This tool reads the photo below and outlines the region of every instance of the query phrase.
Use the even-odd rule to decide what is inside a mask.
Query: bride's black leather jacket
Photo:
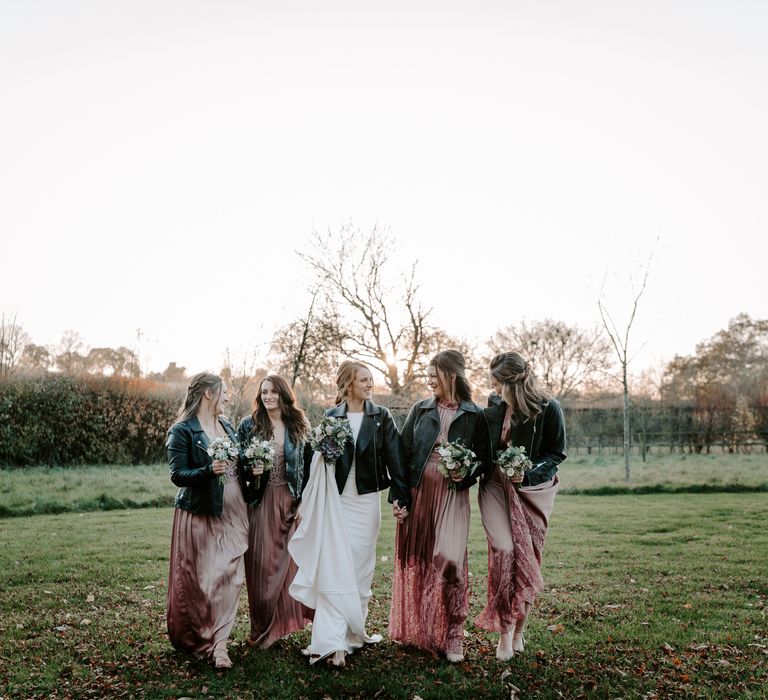
[[[366,400],[364,404],[363,418],[356,442],[348,441],[344,453],[336,460],[335,475],[339,493],[342,493],[351,469],[353,455],[355,460],[355,481],[358,493],[363,494],[380,491],[391,486],[389,497],[390,502],[396,499],[401,506],[410,506],[410,494],[407,483],[406,473],[402,460],[402,446],[397,428],[389,409]],[[325,416],[342,417],[347,416],[347,403],[342,403],[325,411]]]

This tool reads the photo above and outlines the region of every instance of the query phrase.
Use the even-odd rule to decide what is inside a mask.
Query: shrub
[[[0,383],[0,464],[13,466],[36,465],[63,465],[92,463],[147,463],[162,460],[165,435],[173,421],[180,401],[179,392],[143,380],[118,378],[84,378],[60,375],[49,375],[37,378],[20,378]]]

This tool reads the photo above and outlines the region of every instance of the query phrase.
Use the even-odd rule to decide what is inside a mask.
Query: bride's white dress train
[[[376,544],[381,518],[380,495],[376,493],[359,495],[355,485],[354,467],[347,480],[343,493],[339,495],[335,479],[333,464],[327,466],[321,453],[315,451],[310,469],[310,475],[299,510],[300,523],[287,548],[299,569],[289,588],[289,595],[315,611],[311,642],[307,650],[313,663],[337,651],[351,652],[364,644],[381,641],[381,635],[367,636],[365,626],[376,559]]]

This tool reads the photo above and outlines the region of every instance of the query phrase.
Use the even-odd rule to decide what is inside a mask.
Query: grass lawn
[[[247,617],[244,592],[230,650],[236,668],[223,673],[172,649],[165,635],[165,597],[172,509],[167,507],[7,518],[0,522],[0,698],[132,697],[137,698],[425,698],[510,698],[512,685],[519,689],[519,698],[764,698],[768,681],[768,624],[765,617],[768,586],[768,493],[750,493],[587,496],[559,495],[545,553],[545,588],[533,612],[526,652],[505,663],[494,659],[495,638],[470,625],[485,599],[486,547],[474,494],[470,543],[471,607],[465,662],[457,666],[387,641],[353,654],[344,670],[309,666],[299,650],[309,641],[305,631],[263,652],[246,647]],[[386,632],[392,564],[393,522],[387,516],[382,525],[369,631]]]
[[[0,469],[0,518],[41,514],[165,506],[172,505],[176,489],[170,481],[166,464],[133,466],[35,467]],[[635,455],[632,462],[632,481],[628,485],[624,480],[624,469],[621,455],[576,455],[568,458],[560,470],[561,493],[601,494],[647,492],[768,491],[768,454],[762,452],[751,454],[682,455],[678,454],[650,455],[645,463]]]

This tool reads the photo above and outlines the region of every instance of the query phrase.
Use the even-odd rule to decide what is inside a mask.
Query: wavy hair
[[[200,408],[201,402],[206,390],[210,389],[215,395],[217,399],[221,392],[222,380],[220,376],[205,372],[201,372],[192,377],[188,386],[186,394],[182,402],[176,418],[177,422],[183,422],[195,417]]]
[[[337,392],[335,400],[335,404],[337,405],[345,401],[348,391],[355,379],[356,375],[358,369],[364,369],[370,371],[370,368],[365,364],[356,360],[345,360],[339,366],[336,373],[336,380]]]
[[[536,377],[532,370],[530,362],[525,360],[518,352],[503,352],[494,356],[490,363],[490,374],[502,385],[501,396],[504,401],[511,409],[513,415],[526,421],[536,417],[542,410],[542,404],[549,396],[539,385]]]
[[[451,349],[439,352],[431,358],[429,365],[441,370],[446,375],[450,378],[451,386],[446,387],[439,374],[437,378],[444,397],[454,396],[460,400],[472,401],[472,391],[465,374],[465,359],[462,353],[456,350]]]
[[[274,437],[272,423],[262,400],[261,395],[263,384],[267,381],[271,382],[278,394],[281,412],[281,417],[294,444],[305,441],[310,431],[310,424],[303,410],[297,403],[295,395],[287,381],[279,375],[267,375],[260,382],[256,396],[253,402],[254,409],[252,416],[254,424],[250,434],[259,434],[270,440]]]

